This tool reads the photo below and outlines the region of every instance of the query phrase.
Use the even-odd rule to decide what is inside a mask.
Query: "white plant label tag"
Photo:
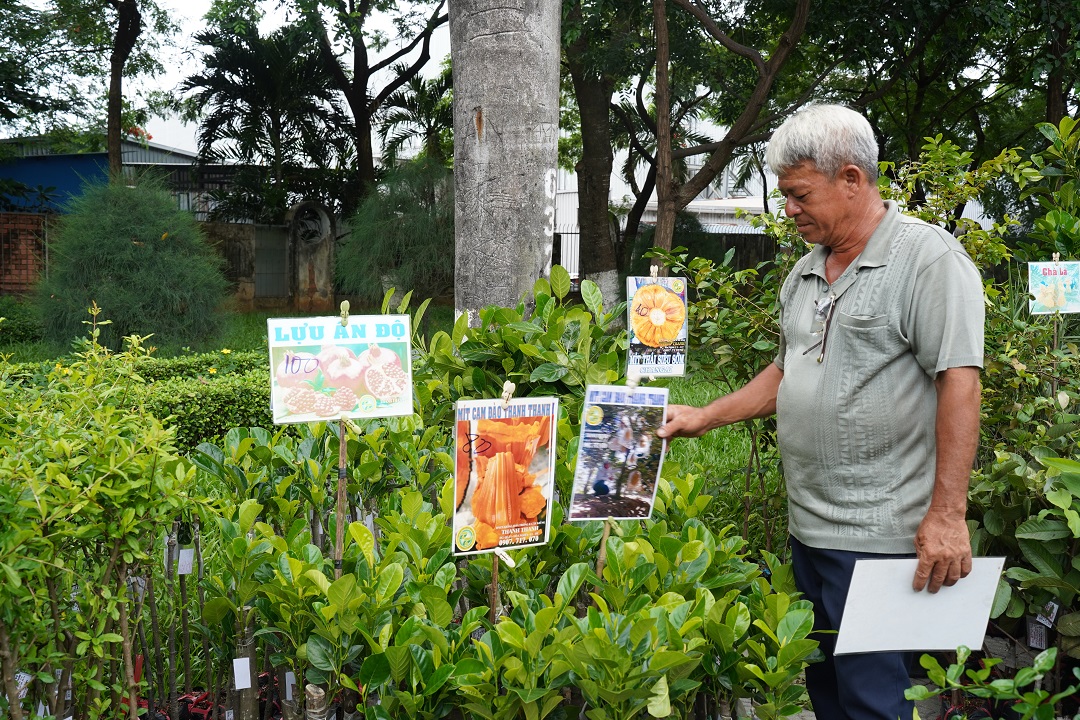
[[[285,674],[285,698],[288,702],[293,700],[294,688],[296,681],[295,674],[291,671],[287,671]]]
[[[237,658],[233,659],[235,686],[236,690],[248,689],[252,687],[250,663],[250,659],[245,657],[243,658]]]
[[[178,566],[177,571],[178,575],[189,575],[193,573],[194,557],[194,548],[180,548],[179,553]]]

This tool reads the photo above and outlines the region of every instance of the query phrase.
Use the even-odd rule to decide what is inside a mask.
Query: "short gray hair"
[[[878,144],[870,124],[862,115],[844,106],[827,104],[815,104],[806,107],[784,122],[774,133],[767,147],[766,160],[771,170],[779,175],[805,161],[813,161],[817,170],[829,178],[834,178],[843,166],[853,164],[862,169],[871,181],[876,181],[878,174]]]

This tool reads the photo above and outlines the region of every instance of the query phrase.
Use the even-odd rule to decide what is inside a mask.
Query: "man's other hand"
[[[963,513],[939,511],[931,509],[920,524],[914,540],[918,563],[913,583],[913,589],[918,592],[925,588],[931,593],[935,593],[943,586],[951,586],[972,572],[972,560],[969,531]]]

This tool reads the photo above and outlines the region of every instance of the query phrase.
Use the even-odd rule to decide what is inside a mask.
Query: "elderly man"
[[[979,371],[983,360],[983,297],[979,272],[960,244],[948,232],[899,213],[895,203],[882,201],[876,186],[878,146],[867,120],[841,106],[814,105],[793,116],[775,132],[766,156],[786,200],[785,209],[812,250],[798,262],[782,286],[779,349],[775,360],[745,386],[702,407],[672,406],[658,436],[697,437],[712,429],[743,420],[777,414],[779,445],[788,493],[792,559],[797,588],[814,603],[817,630],[838,630],[856,558],[918,555],[913,589],[934,592],[965,577],[971,570],[970,541],[965,521],[968,485],[978,438],[980,399]],[[819,720],[912,718],[912,704],[904,700],[911,654],[897,653],[833,656],[834,634],[819,634],[826,661],[807,668],[807,688]]]

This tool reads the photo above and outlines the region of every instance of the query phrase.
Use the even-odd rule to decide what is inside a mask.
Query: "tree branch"
[[[724,47],[730,51],[752,62],[760,75],[765,74],[765,63],[761,55],[757,50],[741,44],[731,39],[698,3],[687,0],[673,0],[674,4],[682,8],[699,20],[707,32]]]

